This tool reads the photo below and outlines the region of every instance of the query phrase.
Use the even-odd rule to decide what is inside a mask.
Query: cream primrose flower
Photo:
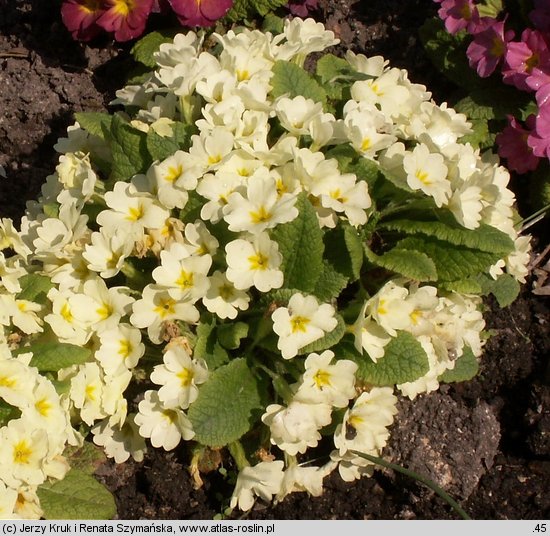
[[[277,347],[281,351],[283,359],[290,359],[296,356],[301,348],[321,338],[327,333],[336,328],[338,322],[335,316],[336,311],[331,304],[319,304],[316,298],[312,296],[305,296],[297,292],[290,299],[287,307],[279,307],[271,315],[273,322],[273,330],[279,337]]]
[[[44,464],[49,454],[48,450],[49,446],[47,429],[33,427],[25,418],[11,419],[6,426],[0,427],[0,473],[4,482],[11,487],[17,488],[20,484],[38,485],[44,482],[46,478],[44,470]]]
[[[150,376],[151,382],[162,386],[158,391],[158,397],[165,408],[172,408],[187,409],[198,397],[198,385],[204,383],[208,378],[207,366],[205,361],[192,358],[183,346],[175,345],[166,351],[163,356],[163,365],[156,365]]]
[[[105,202],[109,208],[99,213],[96,220],[99,225],[107,229],[107,233],[112,235],[118,229],[133,235],[135,239],[139,239],[146,229],[161,229],[171,213],[147,192],[139,192],[134,184],[121,181],[115,183],[113,190],[105,193]]]
[[[18,490],[17,500],[15,506],[15,512],[19,519],[34,520],[38,520],[43,519],[44,513],[40,505],[40,500],[37,491],[37,486],[21,486]],[[0,514],[0,519],[6,519],[1,516]]]
[[[302,135],[309,134],[309,125],[314,118],[322,113],[323,110],[321,102],[316,102],[311,99],[307,99],[302,96],[297,96],[293,98],[281,97],[275,101],[273,108],[282,126],[293,135],[298,137]]]
[[[196,159],[198,165],[203,166],[206,171],[212,171],[218,168],[225,158],[229,156],[234,148],[234,137],[232,133],[223,127],[216,127],[209,131],[202,132],[198,135],[193,135],[191,138],[192,144],[189,150],[190,155]]]
[[[236,239],[225,246],[227,266],[226,276],[238,290],[246,290],[253,286],[262,292],[267,292],[272,289],[280,288],[283,284],[284,277],[279,268],[282,262],[282,256],[278,250],[278,244],[270,239],[266,231],[256,236],[252,236],[248,239]]]
[[[0,291],[3,286],[6,292],[16,294],[21,292],[22,288],[20,282],[20,278],[27,274],[26,268],[22,264],[22,259],[17,255],[6,258],[4,254],[0,250]]]
[[[86,324],[77,318],[74,314],[76,304],[71,303],[71,299],[76,295],[72,290],[66,290],[60,291],[54,287],[48,291],[47,297],[52,303],[52,312],[44,317],[44,321],[48,324],[61,342],[82,346],[88,341],[92,334],[92,329],[90,325]]]
[[[355,385],[355,376],[358,366],[355,362],[343,359],[337,360],[332,364],[335,354],[330,350],[326,350],[321,354],[313,353],[309,354],[305,361],[305,369],[293,400],[308,403],[323,403],[339,408],[347,407],[350,399],[356,397]]]
[[[247,511],[251,509],[255,501],[255,497],[259,497],[263,500],[267,502],[271,501],[272,497],[280,492],[284,476],[284,462],[280,460],[273,461],[263,461],[255,465],[241,469],[238,475],[236,485],[230,501],[230,508],[238,507],[241,511]]]
[[[110,425],[109,419],[105,419],[96,424],[91,430],[93,437],[93,442],[97,445],[103,447],[106,455],[110,458],[114,458],[116,463],[122,463],[126,461],[131,457],[137,462],[143,461],[145,453],[147,449],[144,439],[140,436],[138,428],[134,421],[135,414],[129,414],[123,425]]]
[[[129,289],[126,287],[114,287],[108,288],[104,281],[99,277],[85,282],[82,289],[82,293],[74,294],[68,298],[70,309],[73,315],[79,323],[86,326],[90,326],[95,332],[100,333],[103,331],[116,328],[122,318],[131,312],[131,304],[136,300],[128,295]]]
[[[81,152],[73,153],[69,152],[60,156],[58,165],[56,169],[59,182],[64,185],[64,190],[58,200],[63,203],[69,201],[71,198],[82,202],[87,201],[92,197],[97,180],[97,175],[93,170],[90,162],[89,155]]]
[[[455,217],[458,222],[467,229],[474,229],[478,228],[481,222],[481,212],[483,208],[482,197],[482,191],[480,187],[470,185],[465,182],[454,190],[448,202],[448,207]]]
[[[245,111],[245,106],[241,99],[236,95],[232,95],[218,103],[206,104],[202,111],[202,115],[204,119],[197,120],[196,125],[201,132],[206,132],[218,127],[222,127],[228,131],[234,134],[242,120],[242,116]]]
[[[188,192],[196,188],[198,179],[204,174],[204,167],[200,165],[197,159],[186,152],[179,150],[161,162],[152,164],[147,172],[148,179],[154,184],[156,195],[161,204],[168,209],[179,208],[183,208],[186,204],[188,200]]]
[[[249,179],[245,195],[236,190],[227,198],[227,205],[223,208],[224,219],[228,224],[229,230],[236,232],[245,231],[257,236],[264,231],[272,228],[279,224],[293,221],[298,215],[298,210],[295,206],[297,197],[291,194],[284,193],[279,195],[275,179],[269,176],[261,177],[256,176]]]
[[[187,441],[192,439],[195,435],[190,421],[182,410],[175,408],[165,408],[159,399],[157,391],[149,390],[145,392],[144,399],[138,405],[139,412],[135,415],[134,420],[139,429],[140,435],[145,438],[150,438],[151,444],[156,448],[162,448],[167,451],[172,450],[178,445],[182,438]]]
[[[91,236],[91,244],[87,244],[82,255],[87,262],[87,267],[94,272],[99,272],[100,276],[105,279],[113,277],[119,273],[124,263],[125,259],[131,255],[134,245],[134,240],[128,235],[124,229],[117,229],[111,234],[112,229],[101,228],[99,232],[93,232]]]
[[[203,221],[197,219],[195,222],[186,224],[184,230],[184,235],[185,239],[183,243],[183,247],[187,252],[189,256],[194,255],[202,256],[203,255],[208,255],[212,257],[216,254],[219,246],[219,242],[210,232]]]
[[[19,519],[19,516],[15,513],[15,509],[18,498],[18,489],[10,487],[5,484],[0,477],[0,519],[4,520],[15,519]]]
[[[116,327],[102,331],[99,335],[100,346],[96,351],[94,355],[95,359],[100,363],[106,375],[115,375],[127,369],[133,369],[145,352],[145,346],[141,341],[141,331],[125,323],[119,323]]]
[[[351,328],[354,338],[354,346],[361,354],[365,351],[374,363],[383,356],[385,352],[384,348],[390,341],[392,337],[384,328],[371,318],[370,314],[367,315],[367,309],[370,305],[369,301],[364,303],[356,321]]]
[[[28,366],[18,359],[8,357],[5,359],[0,359],[0,398],[10,405],[19,408],[29,407],[32,403],[32,393],[38,379],[39,374],[36,368]]]
[[[134,302],[132,306],[132,313],[130,317],[130,323],[137,328],[147,328],[148,337],[155,344],[160,344],[163,339],[165,323],[170,321],[177,320],[192,324],[198,322],[200,315],[198,310],[191,302],[177,300],[172,297],[166,288],[155,285],[147,285],[142,292],[142,298]]]
[[[104,392],[105,385],[102,371],[97,363],[88,362],[79,366],[76,374],[70,379],[70,399],[73,401],[74,407],[80,410],[80,417],[85,423],[91,426],[96,420],[104,418],[108,416],[102,405],[102,399]]]
[[[11,249],[24,260],[32,251],[26,246],[21,236],[21,233],[16,230],[13,225],[13,221],[9,218],[0,218],[0,251],[6,249]]]
[[[373,387],[370,392],[364,392],[356,400],[352,408],[346,411],[342,424],[337,426],[334,436],[334,443],[337,449],[331,453],[331,460],[340,462],[338,466],[340,475],[344,481],[350,482],[366,474],[372,473],[372,464],[366,460],[350,452],[357,451],[378,456],[385,445],[389,436],[388,428],[393,422],[394,417],[397,413],[397,398],[390,387]]]
[[[161,265],[153,270],[152,274],[156,283],[167,290],[170,296],[176,300],[194,303],[205,295],[209,287],[208,272],[212,264],[212,258],[209,254],[199,255],[190,255],[184,245],[177,243],[173,243],[168,250],[160,251]]]
[[[272,444],[277,446],[286,453],[292,456],[305,453],[308,448],[317,446],[321,436],[319,430],[330,423],[332,409],[330,405],[325,403],[310,403],[292,400],[287,407],[276,404],[267,405],[265,412],[262,416],[262,422],[270,428],[270,440]]]
[[[414,190],[420,190],[429,196],[433,197],[438,208],[447,203],[451,195],[451,187],[450,183],[447,179],[448,170],[444,162],[444,157],[438,153],[431,153],[427,146],[421,143],[416,146],[413,151],[406,154],[403,159],[403,167],[407,175],[407,184]]]
[[[224,172],[221,167],[215,174],[206,174],[200,181],[196,190],[198,194],[208,200],[202,207],[200,214],[202,220],[209,221],[215,224],[221,220],[223,215],[223,210],[226,205],[229,195],[245,182],[246,178],[236,173],[230,172]]]
[[[336,468],[337,464],[331,460],[325,465],[320,467],[314,466],[292,465],[285,470],[280,492],[276,495],[275,504],[280,503],[288,494],[296,492],[307,492],[310,496],[317,497],[321,496],[323,492],[323,479],[327,476]]]
[[[0,317],[0,325],[10,326],[10,322],[26,334],[35,334],[43,331],[42,325],[42,321],[38,314],[42,309],[41,305],[28,300],[20,299],[16,299],[14,295],[10,294],[0,294],[0,309],[3,309],[2,317]]]
[[[250,300],[250,296],[245,291],[237,289],[227,278],[225,274],[219,271],[215,271],[209,279],[210,286],[206,294],[202,299],[202,302],[209,312],[216,314],[219,318],[224,319],[228,318],[232,320],[236,318],[239,310],[243,311],[248,309]]]

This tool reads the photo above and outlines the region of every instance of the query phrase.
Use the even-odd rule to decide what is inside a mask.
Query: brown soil
[[[435,394],[421,396],[416,401],[400,400],[399,413],[385,457],[432,478],[455,496],[474,519],[541,519],[549,516],[550,446],[550,370],[547,357],[550,345],[548,298],[533,296],[528,282],[518,300],[505,311],[488,302],[487,328],[493,333],[482,358],[480,376],[467,384],[445,386]],[[89,46],[73,42],[60,22],[59,1],[0,0],[0,164],[6,168],[8,178],[0,180],[0,217],[20,218],[27,200],[35,198],[45,177],[53,171],[58,157],[52,146],[73,121],[74,112],[104,110],[130,70],[129,47],[101,41]],[[343,48],[387,57],[393,65],[407,68],[413,81],[426,84],[438,102],[451,99],[452,87],[439,76],[426,57],[416,35],[420,24],[436,11],[430,0],[320,0],[320,9],[315,15],[340,37]],[[219,475],[207,477],[204,488],[195,491],[185,467],[186,453],[179,450],[169,453],[151,450],[143,463],[106,464],[98,476],[115,493],[120,519],[209,519],[224,510],[223,498],[231,488]],[[258,505],[247,516],[251,519],[444,519],[456,517],[446,504],[420,484],[386,470],[349,486],[333,475],[327,480],[325,495],[316,499],[296,493],[275,507]]]

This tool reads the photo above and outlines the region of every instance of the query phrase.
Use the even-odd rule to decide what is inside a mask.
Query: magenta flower
[[[477,8],[473,0],[443,0],[437,14],[445,22],[445,27],[449,33],[454,34],[466,28],[469,32],[479,21],[479,16]]]
[[[522,33],[521,41],[508,43],[505,55],[504,66],[502,70],[503,78],[504,82],[515,86],[519,89],[525,91],[532,91],[527,83],[527,79],[531,74],[534,68],[538,68],[545,71],[550,69],[550,51],[543,34],[537,30],[526,28]]]
[[[523,128],[513,116],[508,116],[508,120],[509,124],[496,137],[496,142],[498,146],[498,152],[500,156],[507,159],[508,168],[520,174],[536,169],[539,162],[539,158],[533,154],[533,150],[528,144],[528,138],[531,133],[534,126],[535,120],[534,116],[530,116],[527,120],[527,126],[530,130]]]
[[[97,35],[101,28],[96,24],[98,17],[104,13],[103,0],[65,0],[61,7],[61,14],[63,22],[75,40],[88,41]]]
[[[499,22],[494,19],[485,16],[481,21],[473,40],[468,47],[467,52],[470,67],[475,68],[479,76],[484,78],[489,76],[493,73],[505,54],[508,42],[512,40],[514,33],[512,30],[504,31],[504,21]]]
[[[535,130],[529,134],[527,141],[532,150],[534,155],[541,157],[545,157],[550,158],[550,106],[542,106],[539,110],[535,119]]]
[[[530,12],[529,17],[532,22],[537,29],[541,31],[550,32],[550,2],[547,0],[535,0],[534,5],[534,9]]]
[[[97,24],[107,31],[114,33],[115,40],[120,41],[127,41],[141,35],[145,29],[147,19],[153,8],[153,0],[105,0],[106,10],[97,20]]]
[[[293,15],[301,18],[305,18],[310,14],[308,13],[318,8],[318,0],[292,0],[288,2],[287,7]]]
[[[205,27],[212,26],[216,21],[224,16],[233,5],[233,0],[169,0],[169,1],[181,24],[189,27],[196,26]]]

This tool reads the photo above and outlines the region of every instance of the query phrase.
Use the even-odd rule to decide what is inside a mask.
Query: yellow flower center
[[[429,177],[428,173],[420,169],[416,171],[415,176],[419,181],[425,185],[429,185],[431,184],[431,180],[429,180]]]
[[[159,316],[164,319],[166,316],[175,314],[174,306],[176,303],[175,299],[168,298],[164,300],[161,299],[159,305],[155,306],[154,312]]]
[[[111,305],[106,303],[102,303],[102,304],[97,310],[96,308],[96,312],[102,320],[106,319],[112,314],[113,310]]]
[[[134,222],[139,220],[143,217],[144,213],[143,206],[140,202],[137,207],[130,207],[126,219],[130,221],[134,221]]]
[[[20,464],[28,464],[30,460],[32,454],[32,450],[25,439],[23,439],[15,444],[13,448],[13,463]]]
[[[62,307],[60,313],[62,317],[66,322],[71,323],[73,322],[73,316],[69,307],[68,303],[65,303]]]
[[[85,387],[85,393],[86,399],[90,401],[94,401],[96,400],[96,396],[95,392],[96,390],[96,386],[91,384],[90,384]]]
[[[318,370],[314,376],[313,375],[313,379],[316,385],[320,390],[324,387],[332,385],[330,381],[331,377],[331,376],[329,372],[328,371]]]
[[[176,166],[170,166],[168,169],[167,173],[164,177],[164,180],[170,183],[173,183],[182,175],[183,171],[183,166],[180,164]]]
[[[188,387],[191,385],[194,375],[193,371],[191,369],[185,368],[184,369],[177,373],[177,376],[180,380],[181,386],[184,387]]]
[[[185,270],[181,270],[180,275],[176,281],[176,284],[183,290],[189,289],[193,287],[194,277],[194,272],[186,272]]]
[[[258,254],[248,257],[249,264],[251,270],[265,270],[269,267],[269,262],[268,257],[260,253],[256,253]]]
[[[164,418],[171,423],[175,423],[177,419],[177,415],[176,411],[169,409],[164,409],[162,412],[163,419]]]
[[[14,378],[6,376],[0,376],[0,387],[14,388],[16,386],[17,382]]]
[[[113,8],[115,12],[123,16],[123,17],[127,17],[131,11],[135,10],[135,0],[114,0],[114,6]]]
[[[251,216],[251,220],[254,224],[263,223],[268,221],[271,219],[272,215],[269,211],[267,211],[263,205],[261,205],[258,210],[257,212],[252,212],[254,211],[249,212],[250,218]]]
[[[133,351],[133,346],[131,342],[127,339],[123,339],[118,342],[120,343],[119,344],[118,355],[120,355],[122,359],[126,359]]]
[[[42,398],[35,403],[35,408],[43,417],[47,417],[50,412],[52,408],[52,404],[50,402],[47,398]]]
[[[369,137],[365,137],[362,141],[360,149],[362,150],[360,151],[367,151],[371,146],[371,140]]]
[[[290,319],[292,333],[301,332],[306,332],[307,326],[310,322],[310,319],[306,317],[299,316],[295,316]]]

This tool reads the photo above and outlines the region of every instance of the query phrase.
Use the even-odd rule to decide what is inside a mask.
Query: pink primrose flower
[[[550,158],[550,106],[547,105],[540,108],[536,116],[534,132],[530,134],[527,141],[533,152],[537,156]]]
[[[505,55],[504,64],[502,71],[504,82],[515,86],[519,89],[525,91],[532,91],[526,80],[531,74],[534,68],[538,68],[544,71],[550,72],[550,51],[544,35],[537,30],[526,28],[522,33],[521,41],[508,43]]]
[[[507,43],[512,40],[514,33],[512,30],[504,31],[504,21],[498,21],[488,17],[484,17],[474,37],[467,50],[467,56],[469,61],[470,67],[475,68],[479,76],[484,78],[490,76],[494,71],[506,53]]]
[[[549,104],[550,106],[550,74],[549,70],[542,70],[538,68],[534,68],[526,80],[527,85],[534,91],[536,92],[536,101],[539,108]]]
[[[302,18],[306,18],[309,14],[309,12],[314,11],[318,6],[318,0],[292,0],[288,2],[287,7],[290,11],[292,15]]]
[[[445,22],[445,27],[450,34],[455,34],[461,30],[466,29],[470,32],[473,27],[479,22],[479,14],[476,6],[473,0],[443,0],[437,14]]]
[[[498,146],[498,152],[500,156],[507,159],[508,168],[520,174],[536,169],[539,162],[539,158],[533,154],[533,150],[528,144],[528,138],[534,127],[535,117],[531,115],[527,120],[527,129],[523,128],[514,117],[509,115],[508,118],[508,125],[496,137],[496,142]]]
[[[65,0],[61,7],[61,14],[63,22],[75,40],[87,41],[99,34],[100,28],[95,22],[104,11],[103,4],[103,0]]]
[[[194,26],[207,27],[213,25],[215,21],[223,17],[233,5],[233,0],[169,0],[170,3],[180,22],[184,26],[192,27]]]
[[[541,31],[550,32],[550,2],[547,0],[535,0],[534,5],[534,9],[529,13],[529,17],[532,22],[537,29]]]
[[[127,41],[141,35],[145,29],[147,19],[153,8],[153,0],[105,0],[106,10],[104,14],[98,19],[97,24],[107,31],[114,33],[115,40],[120,41]]]

